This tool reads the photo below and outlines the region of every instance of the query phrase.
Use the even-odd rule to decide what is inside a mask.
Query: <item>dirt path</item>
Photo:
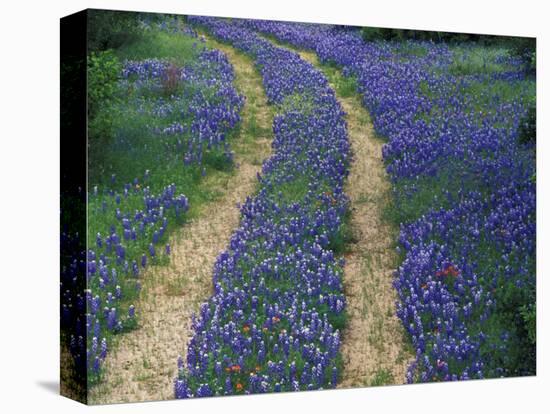
[[[271,139],[272,113],[263,90],[260,76],[254,68],[252,60],[228,47],[208,39],[208,45],[223,50],[228,56],[235,69],[237,88],[247,99],[242,115],[243,122],[237,138],[232,144],[238,166],[234,174],[206,179],[214,180],[208,183],[222,194],[217,200],[205,206],[197,218],[192,220],[173,236],[171,241],[172,255],[169,265],[149,270],[142,278],[143,287],[142,293],[136,307],[140,314],[140,328],[122,336],[116,348],[107,355],[104,381],[89,391],[89,402],[93,404],[173,399],[173,381],[177,373],[177,359],[180,354],[184,355],[191,332],[191,314],[198,311],[199,305],[211,294],[213,265],[218,254],[227,246],[230,236],[239,223],[239,212],[237,205],[255,190],[257,182],[256,173],[260,171],[262,161],[269,156]]]
[[[389,384],[401,384],[405,382],[406,369],[413,356],[406,341],[401,323],[395,314],[396,295],[392,284],[393,272],[397,264],[394,241],[398,230],[390,226],[382,217],[390,196],[390,185],[382,160],[382,149],[383,141],[376,137],[368,112],[363,107],[357,93],[341,93],[338,86],[346,82],[340,72],[330,68],[322,68],[314,52],[297,51],[303,58],[325,71],[338,98],[347,114],[346,118],[353,159],[345,191],[351,199],[352,212],[351,223],[354,241],[345,256],[344,287],[348,305],[348,325],[343,333],[342,350],[344,368],[340,388]]]

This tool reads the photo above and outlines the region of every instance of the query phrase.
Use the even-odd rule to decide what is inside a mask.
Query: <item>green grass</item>
[[[461,170],[460,165],[457,161],[456,165],[441,165],[438,175],[434,177],[428,176],[423,176],[416,179],[407,180],[403,179],[393,184],[393,195],[386,205],[383,213],[386,220],[395,225],[412,222],[432,209],[449,208],[457,201],[456,196],[460,189],[483,190],[480,185],[480,177],[466,176]],[[486,193],[490,189],[484,189]],[[446,195],[450,194],[450,198]]]
[[[205,150],[202,165],[184,166],[182,153],[186,150],[185,142],[190,136],[177,135],[183,142],[183,150],[176,147],[176,136],[170,135],[163,136],[155,132],[153,128],[163,128],[176,121],[189,124],[192,120],[181,115],[186,113],[190,98],[198,92],[195,86],[180,84],[174,92],[182,99],[171,102],[177,105],[177,113],[161,118],[147,111],[154,105],[150,101],[172,99],[161,91],[145,91],[125,86],[120,83],[117,99],[103,104],[89,124],[89,181],[91,194],[98,186],[98,195],[90,197],[88,204],[88,246],[95,246],[97,232],[104,237],[112,232],[111,225],[116,224],[117,234],[121,234],[120,224],[114,217],[115,208],[120,208],[123,214],[143,210],[143,192],[130,190],[127,197],[122,196],[120,206],[105,192],[110,189],[121,195],[125,184],[138,179],[140,188],[149,187],[152,194],[157,194],[168,185],[175,184],[177,194],[185,194],[189,201],[190,210],[177,220],[173,211],[166,211],[165,215],[170,215],[164,235],[155,247],[157,253],[153,260],[148,256],[148,267],[167,264],[170,260],[163,252],[164,246],[173,231],[190,219],[199,215],[205,204],[217,199],[223,192],[228,179],[234,174],[234,165],[228,159],[222,148]],[[202,46],[197,39],[178,34],[147,30],[135,41],[114,51],[119,60],[166,59],[180,66],[194,63]],[[120,318],[125,322],[122,331],[115,333],[103,328],[100,336],[106,338],[110,349],[116,348],[121,334],[138,327],[139,320],[125,319],[125,310],[137,301],[139,278],[123,276],[119,269],[117,283],[122,289],[122,298],[117,303]],[[146,236],[138,237],[133,243],[125,243],[127,260],[130,264],[135,259],[139,262],[142,253],[147,252],[152,230],[146,228]],[[94,278],[89,288],[97,294],[106,294],[99,287],[99,278]],[[200,92],[209,99],[216,99],[214,88],[203,87]],[[226,140],[231,143],[240,131],[240,124],[226,134]],[[101,381],[104,374],[102,371],[99,376],[89,375],[89,384],[94,385]],[[98,318],[104,323],[104,317],[101,311]],[[113,173],[117,180],[111,182]],[[149,170],[147,179],[144,173]],[[139,318],[139,308],[136,313]]]
[[[376,372],[369,385],[372,386],[378,386],[394,384],[394,379],[392,374],[389,370],[385,369],[378,369]]]
[[[305,175],[298,175],[291,180],[290,180],[277,186],[275,190],[280,195],[280,199],[282,203],[287,204],[291,204],[303,200],[306,196],[309,190],[308,185],[310,181],[309,177]]]
[[[287,96],[282,100],[284,101],[277,106],[277,113],[284,114],[290,112],[300,112],[306,116],[310,116],[314,114],[315,108],[314,97],[310,95],[302,93],[295,93]]]
[[[351,210],[347,209],[344,215],[343,221],[338,230],[336,234],[332,237],[330,241],[329,248],[334,251],[334,253],[338,255],[342,255],[346,253],[350,250],[350,244],[357,243],[358,240],[353,231],[353,227],[351,221]]]
[[[403,56],[410,57],[423,57],[427,55],[428,51],[426,47],[419,43],[408,41],[403,42],[398,42],[396,48],[398,53]]]
[[[344,98],[348,98],[357,95],[357,89],[358,85],[357,82],[357,78],[353,76],[343,76],[341,72],[339,67],[334,63],[326,63],[324,64],[320,64],[319,67],[327,78],[329,82],[334,88],[339,96]]]
[[[222,148],[215,148],[205,151],[202,166],[183,166],[183,150],[176,149],[176,136],[160,136],[154,132],[154,128],[164,128],[175,122],[190,125],[191,118],[182,118],[181,113],[187,113],[190,98],[198,92],[202,93],[207,99],[216,100],[214,88],[202,88],[197,92],[195,85],[181,84],[173,92],[180,98],[176,101],[157,91],[145,90],[135,90],[130,82],[129,88],[121,87],[119,91],[119,100],[114,104],[105,106],[90,123],[89,177],[91,185],[108,186],[120,190],[121,186],[138,178],[140,182],[146,170],[150,170],[150,179],[148,183],[153,193],[160,190],[171,183],[175,183],[178,189],[184,192],[193,203],[212,200],[212,195],[203,186],[202,167],[207,175],[220,172],[226,174],[231,173],[232,164],[227,158]],[[150,58],[167,59],[178,65],[193,64],[203,46],[197,39],[173,33],[167,33],[154,30],[146,30],[137,41],[123,46],[115,52],[120,60],[141,60]],[[172,115],[161,118],[147,112],[154,106],[153,102],[159,100],[169,101],[179,109]],[[238,132],[236,128],[227,135],[227,140],[231,141]],[[184,148],[190,135],[179,135]],[[116,184],[112,186],[110,178],[112,174],[116,175]]]
[[[459,45],[451,47],[452,57],[452,62],[448,70],[454,75],[492,74],[506,71],[512,69],[509,65],[502,63],[497,63],[497,59],[509,55],[505,48],[481,46],[467,46]]]
[[[479,82],[472,82],[464,88],[459,89],[459,93],[461,93],[465,96],[470,98],[474,103],[472,110],[477,112],[481,111],[490,112],[496,99],[506,102],[511,102],[519,100],[528,101],[536,92],[536,84],[530,80],[526,79],[513,82],[498,80],[486,80]]]
[[[182,66],[190,61],[193,61],[204,47],[199,40],[191,37],[149,29],[143,33],[137,41],[124,45],[115,51],[117,55],[121,60],[140,60],[152,58],[161,59],[166,59],[177,65]]]

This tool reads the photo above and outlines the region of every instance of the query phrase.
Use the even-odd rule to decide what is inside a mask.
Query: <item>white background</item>
[[[421,1],[415,0],[367,2],[363,0],[310,1],[286,0],[256,1],[116,0],[100,1],[59,0],[53,2],[13,0],[3,3],[0,19],[0,315],[0,405],[3,412],[82,412],[85,407],[58,395],[58,273],[59,79],[59,18],[88,7],[275,19],[496,34],[525,35],[538,37],[538,213],[538,377],[532,378],[475,381],[453,384],[418,385],[201,400],[132,404],[87,408],[95,412],[207,412],[216,410],[222,412],[417,412],[541,412],[549,409],[549,371],[547,284],[542,280],[549,263],[546,253],[549,230],[546,220],[548,169],[542,160],[547,156],[548,124],[541,114],[548,114],[548,78],[548,23],[543,1]]]

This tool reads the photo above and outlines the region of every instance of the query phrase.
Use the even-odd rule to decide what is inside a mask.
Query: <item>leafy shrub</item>
[[[524,38],[516,37],[518,38],[513,38],[508,42],[509,46],[509,52],[511,56],[516,57],[522,60],[525,66],[526,70],[532,73],[536,73],[536,38]]]
[[[88,111],[91,116],[97,114],[99,108],[113,102],[116,98],[117,92],[117,82],[120,76],[122,66],[115,54],[110,51],[92,52],[88,58]]]
[[[126,43],[130,43],[139,38],[139,24],[140,13],[103,10],[89,10],[88,15],[88,45],[89,51],[100,51],[110,49],[115,49]]]
[[[519,141],[524,144],[536,144],[536,106],[533,102],[528,109],[526,114],[520,123],[518,135],[519,137]]]
[[[528,52],[535,49],[532,42],[536,39],[522,38],[517,38],[506,36],[501,36],[477,34],[419,30],[397,29],[366,27],[361,28],[361,35],[365,41],[390,40],[396,41],[413,40],[422,40],[438,42],[454,43],[475,42],[486,46],[507,44],[505,45],[513,44],[513,48],[517,48],[518,51],[523,52],[525,47]]]
[[[381,28],[369,27],[364,27],[361,31],[362,36],[365,41],[384,40],[389,40],[393,38],[394,34],[393,35],[394,30],[392,29]]]
[[[87,91],[88,105],[89,131],[89,140],[95,144],[89,146],[89,154],[90,162],[95,163],[99,163],[99,158],[103,156],[103,149],[111,140],[113,132],[113,122],[116,116],[114,108],[116,103],[119,99],[118,94],[118,81],[122,68],[121,64],[113,51],[103,51],[99,52],[92,52],[88,57],[87,67],[88,79]]]
[[[527,305],[523,305],[520,309],[520,313],[523,319],[528,338],[532,344],[536,344],[536,303],[530,303]]]
[[[469,40],[479,40],[480,35],[472,34],[442,32],[418,30],[396,29],[380,28],[364,27],[361,31],[363,39],[367,41],[384,40],[395,40],[399,41],[406,40],[427,40],[436,41],[457,42],[461,42]]]
[[[493,350],[488,350],[487,355],[491,357],[487,365],[502,366],[506,367],[507,375],[534,375],[536,371],[536,299],[534,286],[523,286],[519,287],[514,284],[503,282],[496,289],[495,296],[497,307],[487,326],[488,331],[493,326],[506,334],[504,344],[506,352],[496,358]]]

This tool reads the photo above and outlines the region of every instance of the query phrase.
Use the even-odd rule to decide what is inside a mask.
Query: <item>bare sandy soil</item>
[[[213,266],[217,256],[228,244],[230,236],[239,223],[239,210],[236,203],[241,203],[255,190],[257,183],[256,173],[260,171],[262,161],[269,156],[271,139],[272,109],[268,106],[260,78],[251,60],[231,48],[208,39],[210,45],[224,51],[235,68],[237,88],[247,99],[242,115],[242,125],[237,138],[232,144],[238,166],[235,173],[210,183],[221,195],[217,200],[205,206],[197,218],[186,224],[171,238],[172,255],[169,266],[152,268],[143,275],[143,289],[136,307],[139,316],[140,328],[122,336],[115,349],[106,358],[104,381],[89,391],[89,403],[94,404],[173,399],[173,381],[177,373],[177,359],[179,355],[185,356],[187,344],[191,334],[191,316],[211,294]]]
[[[231,234],[238,224],[239,216],[237,204],[254,192],[262,161],[269,155],[273,112],[268,105],[259,76],[251,60],[230,47],[208,38],[209,44],[224,51],[235,68],[237,88],[247,97],[240,134],[233,144],[238,168],[235,174],[209,184],[217,186],[222,196],[206,206],[199,216],[183,227],[171,240],[173,251],[170,266],[153,268],[144,275],[142,295],[136,307],[140,312],[140,328],[123,336],[115,349],[107,356],[105,380],[89,392],[89,400],[91,404],[173,399],[173,380],[177,373],[176,362],[178,355],[185,355],[187,343],[191,334],[191,315],[210,294],[212,289],[211,277],[215,258],[226,247]],[[397,230],[384,220],[383,212],[390,199],[390,185],[382,161],[381,150],[383,142],[375,136],[368,113],[362,106],[358,96],[343,96],[337,92],[337,96],[347,114],[346,118],[353,156],[350,175],[346,187],[352,205],[351,224],[354,239],[345,255],[344,287],[348,303],[348,324],[343,333],[342,350],[344,369],[339,387],[344,388],[361,386],[403,383],[407,366],[413,356],[403,334],[403,329],[395,314],[395,292],[392,286],[392,275],[397,263],[394,242]],[[299,51],[303,58],[321,68],[314,53]]]
[[[398,229],[392,227],[383,217],[384,211],[390,200],[390,184],[382,161],[382,149],[383,141],[376,137],[369,115],[362,105],[358,95],[342,96],[335,87],[338,99],[347,114],[346,118],[353,157],[350,173],[345,190],[351,201],[351,223],[354,241],[345,255],[344,286],[348,307],[348,323],[343,335],[341,348],[344,365],[343,378],[338,387],[345,388],[371,385],[400,384],[405,382],[406,369],[413,356],[405,339],[402,326],[395,314],[396,295],[392,284],[393,272],[398,264],[394,243]],[[319,62],[315,53],[300,51],[302,57],[320,68]]]

